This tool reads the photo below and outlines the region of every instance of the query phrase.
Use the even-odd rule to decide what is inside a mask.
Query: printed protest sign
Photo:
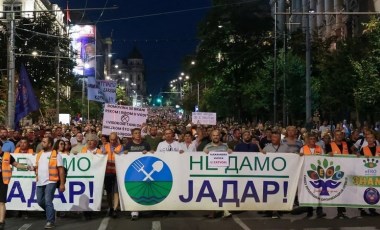
[[[127,106],[121,105],[105,104],[103,122],[102,134],[108,135],[112,132],[116,132],[121,137],[131,137],[131,130],[134,128],[140,128],[143,123],[145,123],[148,116],[148,112],[146,108]]]

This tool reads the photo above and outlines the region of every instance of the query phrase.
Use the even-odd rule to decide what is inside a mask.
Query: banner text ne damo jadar
[[[130,153],[126,155],[116,155],[116,161],[117,175],[121,205],[122,210],[248,210],[288,210],[292,209],[303,158],[296,154],[278,153],[274,154],[250,153],[233,153],[229,155],[229,167],[210,168],[208,164],[208,157],[205,153],[199,152],[187,153],[165,152],[152,154]]]
[[[101,205],[105,168],[107,159],[107,155],[99,154],[79,154],[75,155],[63,155],[64,164],[68,171],[66,186],[66,192],[60,193],[57,188],[55,193],[55,197],[53,202],[57,211],[100,211]],[[27,171],[13,168],[12,178],[8,188],[8,193],[6,206],[8,210],[42,210],[37,203],[36,188],[36,180],[34,171]],[[36,156],[31,154],[12,154],[16,161],[22,163],[33,163],[34,166]]]

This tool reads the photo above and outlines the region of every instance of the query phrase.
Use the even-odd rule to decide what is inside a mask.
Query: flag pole
[[[43,122],[44,123],[46,124],[44,117],[40,108],[39,111],[41,115]]]

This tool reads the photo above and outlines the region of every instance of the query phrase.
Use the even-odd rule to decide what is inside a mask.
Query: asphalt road
[[[241,229],[245,230],[254,229],[308,229],[312,230],[327,229],[333,230],[336,229],[358,229],[362,230],[369,229],[380,229],[380,217],[361,217],[357,209],[347,209],[347,213],[348,219],[336,219],[336,208],[327,208],[323,211],[327,213],[327,217],[319,219],[315,217],[310,218],[306,218],[306,213],[296,214],[286,213],[279,219],[274,219],[265,217],[257,212],[246,212],[234,213],[231,218],[223,219],[219,218],[215,219],[208,219],[203,216],[208,213],[204,211],[180,211],[175,214],[172,213],[165,217],[161,215],[163,213],[145,213],[138,221],[131,221],[126,213],[119,213],[118,218],[113,218],[105,217],[105,212],[100,212],[94,213],[93,218],[89,220],[85,220],[80,213],[69,213],[64,217],[58,217],[55,229],[70,230],[116,230],[120,229],[137,230],[214,230],[237,230]],[[29,213],[29,218],[17,217],[7,217],[5,229],[14,230],[38,230],[43,229],[45,222],[42,212]]]

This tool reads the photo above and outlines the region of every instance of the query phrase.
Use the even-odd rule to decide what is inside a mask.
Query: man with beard
[[[133,129],[132,130],[132,141],[128,142],[126,146],[125,147],[125,151],[130,152],[140,152],[144,154],[145,154],[150,151],[151,151],[150,145],[146,142],[142,140],[141,131],[141,129],[137,128]],[[132,211],[131,214],[131,220],[137,220],[139,216],[139,212],[136,211]]]
[[[252,136],[251,138],[251,133],[248,131],[244,131],[242,137],[242,142],[236,145],[234,151],[235,152],[258,152],[260,151],[258,146],[255,144],[251,142]]]
[[[85,145],[86,144],[84,138],[83,134],[80,132],[78,132],[75,137],[75,144],[76,142],[75,146],[72,146],[72,150],[71,148],[70,153],[72,153],[76,154],[80,152],[81,152],[82,149]]]
[[[13,153],[15,149],[15,146],[13,142],[9,140],[8,139],[8,131],[5,127],[1,127],[0,130],[0,140],[2,147],[2,151],[5,152]]]
[[[149,135],[146,135],[145,137],[145,141],[150,145],[151,149],[155,151],[156,150],[158,145],[162,140],[161,136],[158,136],[158,130],[156,126],[152,126],[149,131]]]
[[[211,143],[207,144],[204,149],[203,151],[207,154],[210,152],[225,152],[232,153],[232,150],[228,148],[228,145],[222,142],[221,141],[221,135],[219,130],[213,130],[210,135],[211,135]],[[225,218],[229,217],[232,215],[228,210],[224,210],[223,215],[222,217]],[[211,218],[215,218],[217,213],[216,212],[212,212],[206,217]]]
[[[36,161],[36,168],[37,190],[37,202],[39,205],[46,213],[47,222],[44,229],[50,229],[55,227],[55,211],[53,201],[54,197],[54,193],[57,187],[57,182],[60,181],[59,188],[60,193],[65,191],[65,180],[62,156],[58,153],[53,148],[54,141],[52,137],[44,137],[42,140],[42,151],[37,154]]]
[[[229,141],[227,144],[230,149],[234,149],[236,145],[239,145],[237,144],[241,143],[241,135],[242,137],[240,129],[236,128],[233,131],[233,140]]]
[[[208,154],[211,151],[218,151],[232,153],[232,150],[228,148],[228,145],[227,145],[220,140],[220,131],[218,130],[213,130],[211,133],[211,143],[210,143],[205,146],[203,151]]]

